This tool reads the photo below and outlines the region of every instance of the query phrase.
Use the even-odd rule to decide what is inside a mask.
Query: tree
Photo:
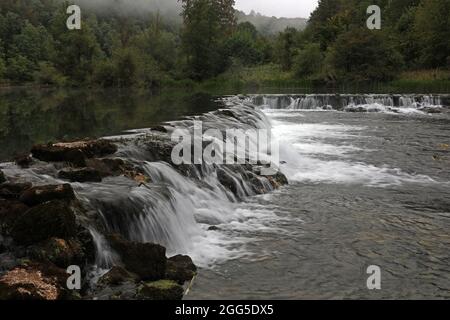
[[[317,74],[321,72],[324,56],[320,48],[319,44],[312,43],[306,45],[304,49],[303,48],[295,58],[294,69],[296,76],[301,78],[310,76],[314,74]]]
[[[296,39],[298,35],[298,31],[293,28],[287,28],[284,32],[279,35],[276,46],[276,55],[279,63],[284,71],[289,71],[292,69],[293,61],[295,53],[296,45]]]
[[[227,58],[224,53],[225,49],[223,44],[226,37],[231,34],[235,26],[234,7],[234,0],[182,0],[183,6],[183,10],[184,26],[182,35],[183,45],[185,51],[187,55],[190,77],[194,79],[201,80],[214,76],[224,71],[228,63]]]
[[[339,36],[336,42],[329,50],[326,58],[328,66],[334,71],[335,75],[338,80],[359,82],[376,81],[383,81],[392,79],[396,72],[401,66],[401,57],[397,52],[387,45],[381,34],[363,28],[350,31]]]
[[[450,0],[422,0],[417,9],[414,26],[415,31],[419,42],[420,52],[420,61],[423,67],[428,67],[435,68],[446,65],[447,60],[450,55]]]

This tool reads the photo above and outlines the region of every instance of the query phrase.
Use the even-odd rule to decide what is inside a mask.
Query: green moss
[[[147,300],[181,300],[183,297],[184,291],[182,287],[174,281],[168,280],[160,280],[158,281],[145,283],[140,289],[139,287],[138,294],[139,298]]]

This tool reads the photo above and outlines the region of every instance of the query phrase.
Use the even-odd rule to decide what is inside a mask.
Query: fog
[[[176,0],[73,0],[70,2],[78,4],[82,7],[89,8],[95,8],[107,11],[112,9],[117,12],[122,12],[128,14],[133,13],[140,14],[159,11],[163,15],[178,15],[181,9],[181,3]],[[279,17],[294,17],[309,18],[310,14],[318,4],[318,0],[236,0],[236,4],[235,8],[249,14],[252,10],[270,17],[274,16]]]
[[[145,14],[151,12],[160,12],[160,14],[165,16],[170,15],[179,15],[181,8],[181,4],[176,0],[72,0],[71,3],[78,4],[81,8],[98,9],[108,11],[112,10],[116,12],[127,14]]]

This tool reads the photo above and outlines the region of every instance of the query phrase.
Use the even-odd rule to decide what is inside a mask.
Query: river
[[[152,102],[143,98],[137,108],[84,106],[65,109],[55,106],[57,112],[48,113],[41,107],[30,116],[28,112],[12,117],[17,109],[9,108],[2,116],[9,121],[8,134],[2,134],[3,159],[13,156],[15,141],[19,141],[17,149],[45,140],[60,139],[67,127],[76,129],[67,137],[124,135],[124,130],[139,129],[126,132],[130,140],[121,145],[118,155],[140,166],[151,177],[153,184],[148,188],[135,188],[119,177],[109,178],[101,183],[77,183],[73,185],[79,197],[99,212],[105,230],[121,233],[131,240],[157,242],[167,246],[169,254],[189,254],[201,269],[186,299],[265,299],[450,298],[450,284],[450,119],[447,96],[407,95],[360,95],[346,96],[324,95],[256,95],[222,98],[199,95],[195,99],[159,100],[158,107],[145,107]],[[183,117],[195,113],[204,115],[199,118],[208,127],[224,129],[233,125],[248,127],[250,123],[258,127],[269,127],[280,143],[281,171],[288,177],[289,185],[264,195],[254,195],[242,181],[242,197],[235,197],[221,186],[214,172],[207,168],[196,179],[181,175],[168,164],[152,161],[138,141],[148,126],[171,120],[167,125],[188,127],[193,119]],[[36,183],[62,182],[40,169],[21,170],[11,163],[3,163],[0,167],[9,176],[23,177]],[[97,262],[104,269],[115,262],[101,236],[93,230],[99,250]],[[368,290],[366,269],[370,264],[381,268],[381,290]],[[219,108],[232,110],[234,118],[207,112]],[[48,133],[38,139],[33,135],[37,131]],[[48,114],[58,115],[50,125]],[[230,171],[230,176],[237,181],[240,175]],[[60,128],[54,132],[35,128]],[[89,116],[69,117],[74,109],[76,114]],[[64,115],[64,122],[57,120]]]

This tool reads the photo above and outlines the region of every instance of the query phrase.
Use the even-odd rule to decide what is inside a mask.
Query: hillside
[[[264,35],[275,35],[285,30],[286,28],[291,27],[299,30],[303,30],[306,26],[308,20],[304,18],[281,18],[265,16],[260,14],[253,11],[248,15],[241,11],[237,11],[238,22],[248,22],[252,23],[256,27],[258,31]]]

